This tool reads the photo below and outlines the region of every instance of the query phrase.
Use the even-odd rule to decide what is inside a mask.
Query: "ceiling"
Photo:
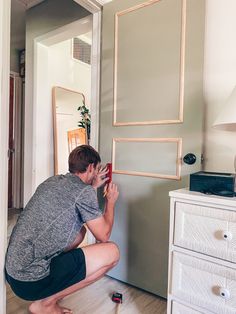
[[[13,48],[14,46],[14,49],[20,50],[24,48],[25,44],[25,11],[30,8],[46,0],[12,0],[11,23],[11,43]],[[111,1],[113,0],[95,0],[98,2],[102,5]]]
[[[11,50],[13,49],[15,51],[24,49],[25,45],[25,24],[26,6],[22,4],[22,1],[16,0],[11,0],[11,46]]]
[[[22,3],[26,8],[27,9],[40,3],[46,0],[17,0]],[[102,5],[103,5],[107,3],[113,1],[111,0],[95,0]]]
[[[20,2],[24,5],[26,9],[30,9],[29,8],[38,4],[44,1],[45,0],[17,0]]]

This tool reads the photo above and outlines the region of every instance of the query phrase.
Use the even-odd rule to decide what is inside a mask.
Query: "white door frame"
[[[93,19],[92,42],[92,47],[91,78],[91,120],[94,122],[91,125],[91,146],[98,150],[99,118],[99,112],[100,90],[100,57],[101,53],[100,49],[101,41],[101,13],[102,5],[98,1],[94,0],[73,0],[93,14]],[[103,3],[111,1],[107,0]]]
[[[22,198],[22,189],[21,184],[22,178],[21,163],[23,151],[22,153],[23,146],[22,143],[22,117],[23,119],[22,112],[22,79],[18,73],[10,71],[10,77],[14,79],[13,108],[13,137],[14,145],[13,147],[14,151],[13,155],[13,159],[12,188],[12,204],[13,208],[21,208],[22,206],[21,202]]]
[[[4,272],[5,253],[7,242],[7,203],[8,181],[8,130],[9,108],[9,87],[10,65],[10,16],[11,0],[0,0],[0,110],[0,157],[0,219],[0,298],[0,314],[6,314],[6,290]],[[93,0],[86,1],[84,0],[75,0],[76,2],[84,7],[93,14],[93,27],[96,31],[97,37],[93,39],[94,44],[93,51],[95,60],[93,60],[97,65],[92,74],[92,78],[99,78],[100,74],[100,43],[101,21],[101,6],[97,1]],[[99,79],[93,86],[93,93],[90,101],[95,105],[92,113],[97,121],[99,121],[98,112],[99,114]],[[98,137],[96,143],[92,143],[96,148],[98,145]],[[96,127],[98,128],[98,122]]]
[[[10,14],[11,0],[0,0],[0,127],[1,125],[0,134],[0,208],[0,281],[0,313],[5,314],[6,312],[6,291],[4,273],[4,268],[5,254],[7,239],[7,212],[8,178],[8,149],[9,105],[9,89],[10,67]]]

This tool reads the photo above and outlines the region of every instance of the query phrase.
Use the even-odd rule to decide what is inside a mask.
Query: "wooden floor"
[[[105,277],[97,282],[65,298],[60,304],[73,310],[73,314],[116,314],[120,313],[127,314],[166,314],[166,301],[153,295],[122,283],[109,277]],[[7,314],[28,314],[27,308],[29,303],[21,300],[13,294],[9,287],[7,287]],[[123,303],[119,306],[111,301],[111,296],[113,292],[118,292],[123,294]]]

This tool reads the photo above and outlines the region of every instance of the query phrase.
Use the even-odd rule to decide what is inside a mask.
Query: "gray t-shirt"
[[[35,281],[43,278],[50,274],[50,262],[52,258],[64,251],[67,247],[73,243],[78,233],[83,225],[87,221],[100,217],[102,213],[99,207],[95,190],[91,185],[87,185],[76,175],[69,173],[65,175],[54,176],[48,179],[38,186],[37,190],[20,215],[11,235],[6,256],[6,269],[8,274],[15,279],[22,281]]]

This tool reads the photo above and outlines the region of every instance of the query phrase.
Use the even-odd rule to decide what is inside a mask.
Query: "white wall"
[[[49,49],[49,65],[50,79],[49,83],[51,87],[58,86],[66,88],[77,91],[85,95],[86,105],[90,108],[91,78],[91,66],[76,60],[72,59],[71,51],[72,49],[71,44],[71,40],[68,40],[52,46]]]
[[[63,87],[84,94],[86,106],[90,109],[91,89],[91,66],[82,62],[76,60],[72,58],[72,43],[71,39],[70,39],[49,47],[48,52],[48,71],[50,74],[48,85],[50,86],[50,91],[55,86]],[[67,151],[68,144],[66,138],[66,143],[64,143],[65,150],[64,151],[65,156],[63,158],[59,158],[59,160],[63,161],[64,167],[61,163],[58,166],[60,173],[64,173],[68,171],[68,149]],[[72,118],[66,121],[61,122],[68,130],[72,125],[74,129],[78,125],[79,117],[79,113],[73,115],[78,117],[77,121],[72,121]],[[36,179],[36,184],[38,184],[54,173],[43,173],[39,170]],[[44,114],[51,116],[51,100],[48,106],[49,110]],[[62,148],[62,142],[57,146]],[[39,154],[41,149],[42,148],[37,147]],[[51,163],[54,161],[52,159],[47,161]],[[53,128],[52,121],[51,123],[51,131]],[[59,153],[61,156],[63,152],[59,151]]]
[[[48,144],[48,150],[52,149],[52,134],[45,137],[42,136],[41,132],[44,128],[45,123],[47,128],[50,122],[51,124],[51,116],[44,115],[42,111],[39,111],[40,105],[35,103],[36,99],[33,98],[34,84],[35,74],[33,70],[34,68],[34,41],[37,37],[42,36],[65,25],[82,18],[89,14],[86,10],[81,7],[72,0],[48,0],[33,8],[27,11],[26,18],[26,79],[25,102],[25,107],[24,158],[24,205],[26,204],[36,187],[36,174],[35,159],[38,159],[38,165],[43,172],[53,174],[53,169],[51,164],[39,163],[41,162],[40,157],[36,155],[36,145],[40,145],[45,143],[45,140]],[[46,158],[47,151],[42,150],[41,153],[42,159]],[[47,74],[44,77],[44,81],[48,80]],[[50,98],[50,92],[46,97]]]
[[[234,157],[236,154],[236,133],[213,129],[212,126],[219,112],[222,108],[225,101],[228,97],[236,84],[236,41],[235,37],[236,29],[236,20],[235,16],[236,8],[236,0],[206,0],[206,23],[205,46],[205,56],[204,83],[206,108],[205,131],[205,170],[211,171],[230,172],[234,172]]]
[[[92,17],[86,17],[86,18],[69,24],[52,32],[48,33],[44,36],[37,39],[35,46],[35,62],[34,67],[35,73],[34,82],[35,80],[34,93],[34,136],[33,159],[33,188],[35,188],[43,181],[54,174],[54,155],[52,101],[52,87],[58,86],[85,93],[86,97],[90,98],[90,88],[91,80],[89,66],[79,64],[71,58],[70,42],[65,43],[65,39],[71,38],[78,35],[88,32],[92,26]]]
[[[50,74],[49,83],[51,91],[54,86],[58,86],[84,94],[86,105],[90,109],[91,89],[91,65],[83,63],[72,58],[72,39],[67,40],[49,47],[48,51],[49,55],[49,72]],[[78,98],[77,107],[75,102],[72,105],[70,99],[62,106],[67,105],[67,109],[74,115],[66,119],[66,117],[57,115],[58,127],[57,131],[58,143],[58,173],[64,173],[68,172],[68,150],[67,131],[70,129],[74,129],[78,127],[78,122],[80,119],[80,115],[76,108],[82,104],[82,97],[79,93],[78,96],[73,98]],[[36,180],[41,181],[46,178],[43,178],[40,173]],[[52,163],[53,159],[46,161]],[[57,97],[57,104],[59,100]],[[76,111],[72,112],[74,108]],[[72,120],[74,116],[75,121]]]

